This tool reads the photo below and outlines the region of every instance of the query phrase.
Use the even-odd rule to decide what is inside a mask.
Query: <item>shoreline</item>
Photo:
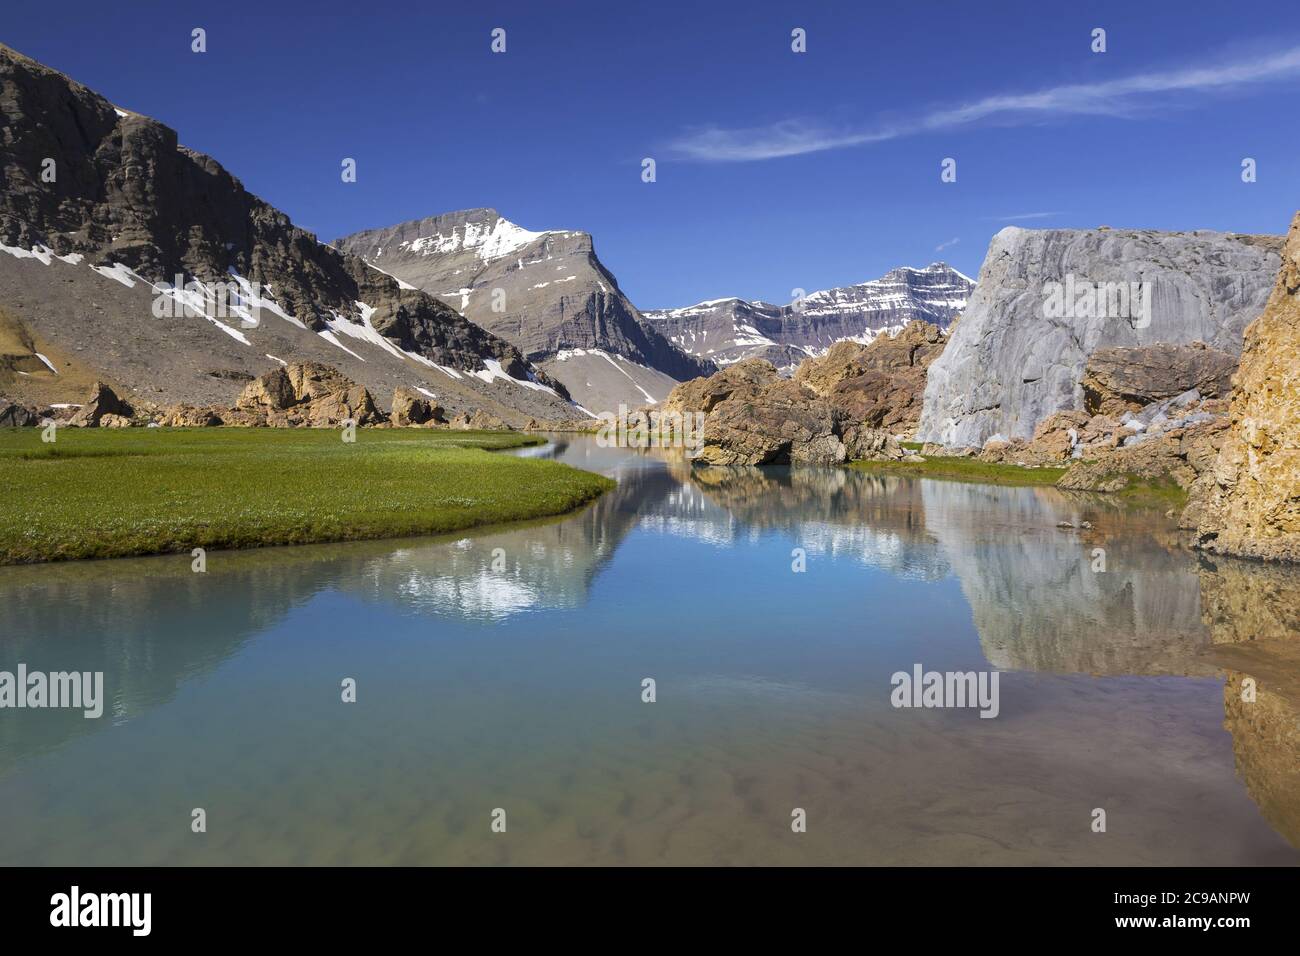
[[[1170,481],[1154,481],[1130,473],[1128,485],[1119,491],[1061,488],[1058,482],[1070,471],[1069,467],[1042,466],[1034,467],[981,461],[977,459],[953,456],[930,456],[919,462],[858,460],[847,463],[848,467],[863,471],[972,483],[1017,486],[1053,487],[1059,490],[1098,495],[1143,506],[1162,506],[1182,509],[1187,504],[1188,492]]]
[[[569,515],[615,486],[614,480],[552,461],[491,454],[495,451],[542,445],[545,439],[511,432],[453,432],[424,429],[360,430],[356,443],[341,442],[338,429],[195,429],[61,430],[56,444],[43,445],[35,429],[0,429],[0,459],[8,478],[0,494],[0,566],[191,553],[195,550],[241,551],[280,546],[423,537]]]

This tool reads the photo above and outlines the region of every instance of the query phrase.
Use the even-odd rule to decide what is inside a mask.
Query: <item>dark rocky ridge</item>
[[[406,289],[355,257],[333,250],[290,222],[288,217],[253,195],[213,159],[179,145],[176,132],[150,118],[118,110],[103,97],[59,73],[0,45],[0,111],[4,122],[0,151],[6,189],[0,195],[0,244],[25,250],[43,246],[62,256],[79,253],[91,265],[124,264],[150,283],[172,282],[177,274],[207,282],[228,281],[231,271],[272,291],[275,303],[313,332],[323,332],[335,315],[360,326],[365,322],[359,301],[371,307],[371,327],[398,348],[452,368],[472,372],[486,368],[484,359],[496,360],[509,376],[564,389],[529,364],[517,348],[476,326],[429,295]],[[41,181],[44,159],[55,160],[56,181]]]

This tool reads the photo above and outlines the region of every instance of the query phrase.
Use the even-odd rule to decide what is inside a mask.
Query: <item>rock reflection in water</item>
[[[28,824],[0,848],[0,862],[979,862],[1040,863],[1295,862],[1297,807],[1296,576],[1257,565],[1201,559],[1180,547],[1166,518],[1048,489],[976,486],[832,469],[700,469],[669,453],[602,449],[579,437],[530,451],[618,477],[617,489],[567,519],[441,538],[210,554],[207,575],[191,575],[188,556],[0,570],[0,665],[105,670],[111,717],[98,722],[63,713],[0,714],[0,800]],[[961,714],[904,714],[887,706],[889,672],[913,662],[1006,670],[1000,719],[964,721]],[[240,823],[199,847],[160,822],[197,803],[196,790]],[[476,813],[487,798],[510,801],[512,842],[484,842]],[[1103,799],[1115,808],[1116,840],[1099,841],[1086,830],[1086,811]],[[810,805],[815,823],[801,844],[788,841],[788,805]],[[359,673],[362,703],[353,711],[337,705],[337,679]],[[660,704],[639,704],[639,679],[660,678]],[[791,548],[807,549],[810,572],[789,574]],[[1246,675],[1260,686],[1256,704],[1240,701]],[[1095,548],[1105,549],[1106,572],[1091,570]],[[76,791],[89,773],[100,789]]]

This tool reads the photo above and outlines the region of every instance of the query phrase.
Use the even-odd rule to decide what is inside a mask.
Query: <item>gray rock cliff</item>
[[[969,303],[942,356],[930,366],[918,439],[950,446],[979,446],[993,436],[1029,439],[1039,423],[1057,411],[1084,408],[1081,380],[1088,357],[1097,349],[1198,342],[1239,357],[1244,327],[1262,312],[1278,269],[1282,238],[1205,231],[1165,232],[1100,228],[1091,230],[1028,230],[1009,226],[994,236]]]

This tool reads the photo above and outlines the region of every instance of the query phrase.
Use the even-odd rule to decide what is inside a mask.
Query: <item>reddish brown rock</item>
[[[804,361],[793,377],[830,403],[846,420],[871,427],[912,434],[921,415],[928,366],[942,353],[947,338],[939,326],[915,320],[895,336],[883,335],[865,345],[849,341],[837,342],[822,358]]]
[[[1232,394],[1229,430],[1212,469],[1194,491],[1192,505],[1198,516],[1198,543],[1204,550],[1269,560],[1300,561],[1300,212],[1291,224],[1274,290],[1262,315],[1246,329],[1241,363]]]
[[[674,388],[660,406],[660,411],[689,413],[710,412],[719,404],[732,398],[740,399],[754,396],[765,387],[783,380],[772,363],[757,359],[746,359],[729,366],[713,375],[684,382]]]
[[[1186,345],[1160,344],[1147,346],[1100,349],[1089,356],[1081,382],[1086,410],[1092,414],[1120,416],[1126,411],[1135,412],[1146,406],[1196,389],[1202,397],[1213,398],[1230,393],[1232,376],[1238,364],[1235,356],[1209,347],[1200,341]]]

